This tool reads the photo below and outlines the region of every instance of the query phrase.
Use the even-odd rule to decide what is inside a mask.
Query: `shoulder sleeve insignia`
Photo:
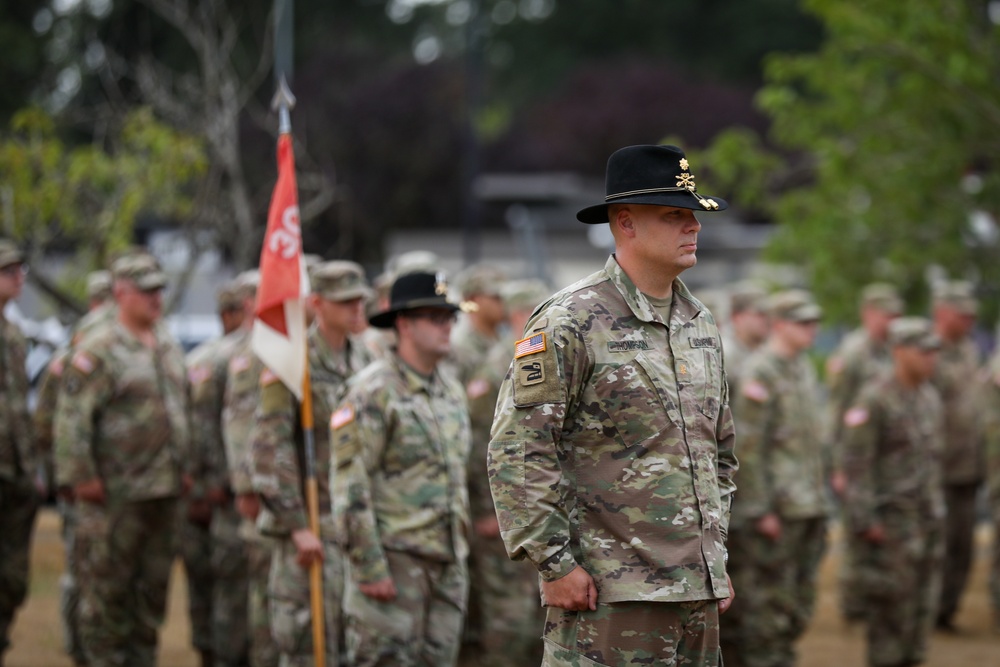
[[[756,380],[754,380],[744,384],[742,390],[743,395],[756,402],[764,402],[768,400],[770,396],[770,392],[764,384]]]
[[[863,407],[853,407],[845,412],[843,419],[845,425],[852,428],[860,426],[868,422],[870,415],[869,411]]]
[[[355,417],[355,412],[353,407],[351,404],[347,404],[337,410],[331,415],[330,426],[331,431],[336,430],[354,421]]]
[[[471,401],[479,398],[486,394],[489,390],[489,384],[485,379],[477,378],[469,382],[466,387],[466,394]]]
[[[211,371],[208,367],[199,364],[190,368],[188,371],[188,381],[193,386],[198,386],[207,380],[211,375]]]
[[[73,367],[85,374],[90,374],[96,367],[94,359],[88,354],[79,350],[74,355],[71,363]]]
[[[546,336],[544,332],[540,332],[528,337],[520,340],[515,343],[514,350],[514,358],[518,359],[525,356],[545,351],[547,349],[546,342]]]
[[[264,387],[279,381],[279,377],[268,368],[265,368],[262,372],[260,378],[260,386]]]

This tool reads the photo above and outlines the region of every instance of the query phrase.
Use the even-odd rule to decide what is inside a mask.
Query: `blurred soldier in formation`
[[[815,371],[806,352],[813,346],[821,313],[809,293],[797,289],[772,294],[767,303],[772,328],[766,343],[746,361],[739,395],[733,398],[739,426],[739,491],[732,506],[732,525],[746,535],[746,543],[739,556],[749,562],[733,563],[733,569],[750,568],[734,606],[742,606],[743,632],[739,649],[742,664],[748,667],[779,667],[795,663],[794,644],[807,627],[815,602],[817,569],[824,551],[829,500],[826,495],[826,474],[821,446],[821,408]]]
[[[856,538],[854,579],[866,614],[868,629],[868,664],[874,667],[913,667],[926,659],[927,643],[934,624],[941,574],[944,503],[941,475],[942,415],[940,396],[930,383],[940,343],[927,319],[907,317],[894,320],[887,329],[893,367],[866,383],[842,417],[843,457],[847,483],[844,500],[845,530]]]
[[[466,607],[469,512],[465,474],[470,435],[463,388],[438,366],[449,353],[451,327],[458,307],[448,301],[442,273],[415,272],[400,276],[393,284],[389,308],[369,318],[373,327],[395,327],[399,342],[391,357],[374,363],[352,379],[347,397],[331,418],[335,469],[332,474],[336,534],[349,558],[344,609],[347,627],[348,663],[357,667],[391,664],[448,666],[456,664]]]
[[[271,636],[267,592],[267,582],[270,569],[273,540],[258,533],[255,523],[262,514],[258,497],[252,488],[250,463],[251,433],[259,400],[259,383],[264,367],[251,349],[251,334],[259,275],[258,271],[248,271],[238,275],[245,314],[242,327],[231,334],[231,352],[226,365],[223,396],[222,431],[225,459],[225,501],[214,510],[212,524],[213,556],[213,573],[216,579],[213,609],[215,619],[216,659],[219,667],[240,666],[249,663],[250,667],[277,667],[279,660],[278,650]]]
[[[985,446],[986,450],[989,506],[993,529],[992,556],[990,580],[990,588],[993,613],[993,629],[995,634],[1000,634],[1000,344],[990,359],[983,378],[984,393],[982,407],[984,418]]]
[[[861,295],[860,314],[861,326],[848,334],[829,358],[826,365],[829,394],[827,425],[833,475],[831,482],[834,491],[838,496],[842,495],[846,481],[842,471],[842,454],[843,416],[857,399],[862,386],[870,380],[892,368],[892,358],[887,340],[889,323],[903,312],[903,302],[894,286],[886,283],[871,283],[864,288]],[[840,576],[841,613],[848,622],[865,619],[865,606],[863,592],[854,577],[854,541],[851,533],[845,533],[843,546],[844,550]]]
[[[710,311],[690,293],[678,276],[695,264],[700,223],[694,212],[725,210],[726,201],[698,194],[686,155],[676,146],[627,146],[613,153],[607,163],[605,200],[576,213],[580,223],[610,225],[616,248],[601,270],[558,292],[534,313],[511,352],[512,366],[501,388],[489,448],[490,485],[503,539],[511,559],[528,559],[540,575],[546,614],[543,665],[683,664],[702,667],[719,663],[719,614],[729,606],[733,594],[726,575],[725,542],[737,463],[719,330]]]
[[[241,327],[246,315],[239,283],[235,279],[221,288],[217,295],[217,308],[223,331],[222,337],[205,342],[190,352],[186,359],[190,393],[193,487],[179,514],[178,550],[184,562],[188,581],[188,599],[193,647],[200,653],[202,667],[212,667],[215,663],[216,639],[214,635],[213,598],[215,594],[215,578],[213,574],[213,542],[211,538],[211,526],[214,507],[226,502],[225,460],[221,418],[224,398],[226,367],[232,352],[232,339],[229,335]],[[229,665],[232,657],[222,652],[218,661],[221,667]],[[245,647],[238,657],[246,658]],[[228,637],[221,640],[227,644],[232,638]]]
[[[57,498],[59,512],[62,519],[62,534],[66,558],[65,569],[59,580],[60,592],[60,613],[63,630],[65,649],[76,665],[84,665],[86,661],[80,644],[78,621],[79,595],[75,557],[74,536],[76,521],[75,508],[72,498],[65,494],[59,494]],[[53,429],[62,374],[72,354],[72,346],[68,345],[55,352],[48,364],[40,382],[33,419],[38,450],[46,459],[46,482],[54,486]],[[92,315],[81,320],[71,338],[81,338],[92,325],[85,322],[99,322],[109,318],[114,311],[111,295],[112,279],[109,271],[101,270],[90,273],[87,278],[88,312]],[[94,313],[102,313],[98,318]]]
[[[945,547],[941,596],[936,626],[942,630],[954,631],[954,617],[967,581],[972,562],[977,493],[984,478],[985,465],[983,445],[983,428],[979,396],[981,386],[973,380],[980,374],[981,362],[980,353],[971,336],[978,305],[970,282],[954,281],[935,286],[932,296],[934,330],[943,343],[932,382],[940,394],[944,408],[943,476],[945,489],[946,520]]]
[[[463,386],[467,386],[472,376],[483,364],[488,351],[497,341],[506,316],[501,290],[507,276],[498,267],[481,263],[469,266],[456,276],[463,311],[451,332],[451,353],[447,361],[448,367]]]
[[[182,351],[159,324],[162,313],[162,290],[167,280],[152,255],[132,254],[116,260],[112,268],[117,309],[114,324],[98,328],[77,345],[63,375],[55,423],[56,477],[59,486],[71,491],[77,504],[78,521],[75,543],[80,592],[80,638],[90,667],[155,664],[158,626],[162,623],[172,562],[178,498],[190,481],[186,465],[190,462],[186,376]]]
[[[469,650],[477,665],[494,667],[536,664],[541,660],[542,646],[538,630],[543,621],[539,597],[537,573],[529,564],[510,560],[506,554],[489,487],[487,453],[494,412],[501,385],[510,367],[514,340],[519,339],[532,311],[552,293],[542,281],[525,279],[506,282],[501,289],[510,333],[496,341],[486,353],[477,354],[482,362],[471,374],[465,384],[470,414],[472,443],[467,472],[473,532],[470,541],[470,587],[467,641],[472,643],[463,649],[462,662],[466,660],[465,652]]]
[[[310,530],[305,494],[304,446],[300,418],[300,405],[290,390],[268,369],[261,376],[261,392],[252,441],[252,485],[273,521],[258,524],[261,531],[278,539],[272,558],[268,595],[270,605],[271,633],[280,650],[282,667],[307,667],[314,664],[311,624],[309,567],[316,561],[322,562],[327,665],[336,666],[344,649],[341,610],[343,594],[343,555],[335,544],[329,491],[331,458],[329,425],[331,414],[346,392],[348,380],[371,361],[368,350],[350,335],[364,318],[364,303],[371,293],[360,265],[346,261],[331,261],[316,266],[311,273],[312,292],[308,299],[315,318],[308,334],[308,354],[315,428],[315,468],[319,489],[320,535]]]
[[[41,491],[35,482],[41,472],[27,405],[28,383],[26,368],[27,343],[20,330],[2,314],[6,304],[19,296],[23,287],[27,271],[21,251],[10,240],[0,239],[0,392],[5,409],[0,417],[0,426],[3,432],[0,436],[0,664],[9,643],[9,632],[16,612],[26,598],[29,580],[29,553],[35,515],[41,500]]]
[[[761,286],[748,280],[734,285],[730,293],[729,316],[729,327],[723,339],[723,360],[731,398],[738,396],[741,389],[741,381],[749,358],[766,341],[769,330],[769,322],[767,312],[767,292]],[[733,521],[730,525],[727,537],[729,560],[727,570],[736,591],[746,591],[752,583],[753,563],[749,549],[755,542],[752,527]],[[727,613],[720,617],[720,642],[725,664],[729,667],[742,667],[740,648],[743,642],[744,631],[743,624],[745,606],[735,601]],[[735,405],[731,405],[736,432],[740,433],[740,420]]]

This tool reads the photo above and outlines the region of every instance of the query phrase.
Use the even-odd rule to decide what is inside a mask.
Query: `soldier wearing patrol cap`
[[[941,594],[936,625],[942,630],[955,631],[953,620],[966,585],[973,557],[973,540],[976,521],[976,498],[984,477],[985,466],[982,416],[979,401],[979,386],[971,380],[976,377],[981,366],[981,355],[971,335],[976,318],[978,304],[972,284],[966,281],[949,281],[935,286],[932,292],[932,316],[935,332],[943,342],[932,384],[940,391],[944,407],[944,427],[943,474],[945,489],[946,518],[945,553]]]
[[[731,394],[736,395],[739,390],[739,379],[747,358],[766,340],[768,333],[768,319],[765,307],[767,292],[762,286],[750,281],[744,281],[733,286],[730,293],[729,308],[729,330],[723,339],[723,347],[725,351],[726,372]]]
[[[464,390],[450,374],[440,372],[439,363],[449,354],[451,326],[459,307],[448,300],[448,287],[442,273],[413,272],[394,280],[389,307],[369,318],[373,327],[395,328],[399,340],[392,356],[374,363],[351,380],[349,393],[331,418],[334,465],[331,482],[336,533],[349,559],[344,610],[349,651],[347,663],[359,667],[390,664],[447,666],[456,664],[467,600],[469,512],[465,469],[470,437]]]
[[[360,266],[350,261],[330,261],[315,266],[311,274],[312,292],[308,299],[315,318],[307,337],[316,444],[315,459],[319,493],[320,535],[315,535],[309,527],[304,493],[306,472],[303,468],[303,446],[299,405],[291,391],[267,369],[260,376],[261,391],[252,439],[251,460],[251,484],[268,511],[267,521],[258,520],[258,529],[277,540],[272,559],[268,590],[272,636],[280,649],[282,667],[306,667],[313,664],[309,584],[309,566],[317,560],[323,563],[327,665],[336,666],[344,649],[341,603],[343,592],[343,557],[336,545],[331,513],[330,480],[330,416],[347,391],[347,381],[371,362],[367,349],[351,336],[364,316],[364,305],[371,292]]]
[[[0,662],[9,642],[9,631],[15,614],[27,595],[29,571],[29,550],[35,514],[41,498],[35,484],[38,467],[27,404],[28,386],[26,367],[27,343],[18,328],[4,317],[3,310],[7,303],[19,296],[24,284],[26,272],[23,255],[16,245],[5,239],[0,239],[0,395],[6,408],[0,421],[0,509],[0,603]]]
[[[507,278],[505,272],[498,267],[483,262],[466,267],[456,278],[462,302],[463,313],[452,330],[449,364],[462,384],[467,385],[475,371],[484,363],[486,354],[498,338],[500,327],[505,321],[505,310],[501,292],[502,287]]]
[[[159,324],[162,312],[162,290],[167,280],[152,255],[136,254],[117,259],[112,268],[117,309],[114,324],[97,329],[78,344],[63,375],[55,424],[56,476],[58,486],[71,490],[77,503],[78,521],[75,547],[79,570],[81,642],[88,664],[94,667],[155,663],[158,626],[162,623],[173,554],[176,509],[179,496],[190,483],[186,372],[181,350]]]
[[[112,295],[112,279],[110,271],[104,270],[99,270],[88,273],[86,284],[86,290],[88,301],[88,309],[92,310],[96,308],[109,300]]]
[[[725,542],[737,463],[719,331],[713,316],[677,277],[695,264],[700,223],[693,213],[725,210],[726,201],[699,193],[685,153],[675,146],[622,147],[608,158],[605,201],[577,212],[577,219],[587,224],[609,223],[617,248],[602,270],[555,294],[538,309],[511,350],[514,362],[500,392],[489,450],[490,483],[502,535],[511,558],[529,560],[538,571],[547,614],[544,632],[546,665],[631,664],[640,659],[667,664],[716,665],[719,660],[718,614],[728,607],[732,592],[727,580]]]
[[[827,515],[830,509],[826,491],[826,472],[821,444],[820,401],[816,373],[806,353],[815,341],[821,312],[809,293],[802,290],[787,290],[770,296],[767,305],[772,328],[766,343],[748,359],[739,394],[733,398],[739,425],[740,490],[732,506],[732,531],[740,531],[742,550],[731,553],[732,573],[741,594],[733,606],[742,608],[742,635],[736,639],[741,664],[752,667],[795,664],[794,644],[806,628],[814,606],[817,570],[824,550]]]
[[[842,495],[846,481],[842,469],[842,454],[843,416],[857,399],[861,389],[867,382],[892,368],[892,358],[887,340],[889,324],[903,312],[903,301],[894,285],[880,282],[867,285],[862,290],[860,302],[860,327],[848,333],[828,359],[826,365],[828,389],[827,436],[833,470],[831,485],[836,494]],[[862,587],[854,578],[852,535],[846,534],[840,576],[840,590],[841,612],[847,621],[864,620],[865,606]]]
[[[926,657],[928,637],[934,624],[941,574],[944,505],[941,470],[943,424],[941,399],[930,382],[941,343],[926,318],[902,317],[888,324],[887,341],[894,365],[866,383],[843,416],[844,465],[847,482],[844,499],[845,530],[856,539],[856,580],[868,627],[868,664],[874,667],[902,667],[920,664]]]

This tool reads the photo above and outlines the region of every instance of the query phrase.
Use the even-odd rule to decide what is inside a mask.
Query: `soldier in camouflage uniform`
[[[173,553],[176,507],[184,486],[190,484],[186,372],[181,350],[159,325],[166,278],[151,255],[132,255],[117,260],[112,268],[117,314],[115,324],[99,328],[78,344],[63,374],[55,424],[56,478],[59,486],[73,491],[78,513],[75,548],[79,574],[81,639],[88,664],[95,667],[155,664],[158,627],[163,619]]]
[[[255,524],[262,514],[258,497],[252,488],[250,467],[251,433],[259,400],[259,381],[264,367],[250,348],[256,291],[260,273],[247,271],[238,276],[245,315],[243,325],[229,336],[231,345],[222,382],[223,386],[222,432],[225,463],[223,478],[225,496],[215,508],[212,521],[213,573],[216,580],[213,605],[216,662],[219,667],[241,667],[248,663],[252,667],[277,667],[279,660],[278,649],[271,636],[267,597],[267,581],[270,569],[273,539],[260,535]]]
[[[990,359],[983,378],[983,404],[985,445],[986,453],[989,506],[993,527],[992,558],[990,580],[990,588],[993,613],[993,627],[994,633],[1000,634],[1000,347],[998,347]]]
[[[888,339],[894,364],[892,369],[867,382],[850,408],[843,415],[844,468],[847,480],[844,506],[846,531],[857,538],[855,579],[866,611],[868,630],[868,664],[874,667],[909,667],[923,662],[934,621],[941,574],[944,505],[941,475],[942,417],[940,398],[930,382],[940,343],[925,318],[898,318],[889,325]]]
[[[29,579],[29,553],[35,515],[41,498],[35,479],[40,473],[27,405],[28,383],[26,368],[27,344],[19,329],[2,315],[7,303],[18,297],[24,284],[26,273],[22,252],[11,242],[0,238],[0,388],[4,410],[0,418],[3,433],[0,437],[0,545],[0,663],[8,646],[10,629],[16,612],[26,598]]]
[[[418,272],[397,277],[391,291],[390,308],[369,318],[372,326],[397,329],[398,344],[392,357],[375,362],[351,380],[349,394],[331,418],[334,465],[331,484],[337,537],[349,558],[344,604],[349,664],[359,667],[394,664],[445,667],[456,664],[466,605],[469,514],[465,469],[470,439],[468,415],[462,387],[438,366],[449,353],[451,325],[458,307],[448,301],[443,275]]]
[[[62,493],[56,497],[62,522],[61,530],[65,551],[65,570],[59,579],[60,595],[60,611],[65,649],[76,665],[84,665],[86,661],[80,644],[78,621],[79,594],[74,553],[74,531],[76,523],[76,514],[72,498]],[[50,485],[54,485],[53,430],[58,397],[63,371],[72,354],[72,346],[67,346],[56,350],[48,364],[40,382],[33,419],[38,451],[45,458],[46,480]],[[90,273],[87,278],[88,309],[90,316],[82,318],[71,338],[79,339],[86,335],[87,330],[107,321],[113,321],[113,300],[111,296],[111,275],[109,271],[101,270]],[[100,317],[95,318],[93,313],[101,313]]]
[[[544,665],[717,665],[719,661],[718,614],[729,606],[732,593],[727,580],[725,543],[737,464],[719,331],[714,318],[677,277],[696,262],[697,236],[701,226],[692,210],[724,210],[726,202],[698,194],[683,151],[673,146],[630,146],[615,152],[608,161],[606,202],[581,210],[576,217],[586,224],[610,223],[617,249],[601,270],[559,292],[538,309],[511,350],[514,363],[501,389],[489,450],[489,476],[502,536],[512,559],[528,559],[540,573],[543,600],[547,607]]]
[[[263,533],[279,537],[272,561],[268,590],[272,635],[281,651],[281,667],[307,667],[314,664],[310,605],[309,568],[314,561],[322,561],[326,658],[327,664],[335,667],[341,659],[343,639],[341,608],[343,593],[343,555],[335,544],[329,490],[331,457],[329,424],[331,414],[346,392],[348,380],[371,362],[367,349],[350,335],[364,317],[364,303],[370,294],[361,266],[349,261],[330,261],[315,267],[311,275],[310,307],[317,316],[308,334],[309,368],[313,398],[316,474],[319,488],[320,534],[316,536],[309,527],[305,496],[304,444],[300,425],[300,406],[291,391],[268,370],[261,377],[261,394],[252,441],[252,484],[273,520],[258,524]]]
[[[487,455],[493,417],[500,387],[510,366],[514,339],[519,338],[533,310],[552,293],[541,280],[512,280],[503,285],[501,293],[507,312],[510,331],[517,334],[502,336],[481,358],[486,357],[465,383],[472,433],[472,445],[467,471],[473,531],[470,541],[470,588],[467,627],[474,630],[464,646],[460,661],[474,660],[475,664],[487,667],[519,666],[538,662],[543,648],[538,633],[545,617],[540,608],[537,572],[529,564],[510,560],[506,554],[489,487]]]
[[[843,431],[843,416],[858,398],[861,389],[867,382],[892,368],[892,359],[887,341],[889,323],[903,312],[903,302],[894,286],[886,283],[871,283],[862,290],[860,309],[861,326],[847,334],[827,361],[826,368],[829,391],[827,434],[833,472],[831,486],[838,496],[843,495],[846,479],[842,471]],[[841,562],[840,583],[841,612],[847,622],[865,619],[865,604],[862,588],[854,577],[854,538],[848,531],[843,540],[844,555]]]
[[[943,402],[945,442],[943,452],[943,471],[946,512],[945,553],[940,604],[938,609],[937,628],[954,632],[953,620],[968,578],[973,555],[973,540],[976,521],[976,501],[979,488],[983,481],[985,469],[982,416],[980,412],[980,386],[973,380],[980,373],[981,361],[980,352],[970,334],[975,323],[977,303],[971,284],[962,280],[940,284],[933,291],[933,319],[935,332],[943,343],[933,380]]]
[[[772,295],[767,302],[772,329],[766,343],[747,360],[739,395],[734,397],[733,413],[738,417],[740,470],[738,494],[732,506],[732,526],[746,536],[739,556],[747,562],[733,562],[733,569],[742,571],[743,587],[733,607],[742,607],[743,631],[738,649],[742,664],[748,667],[785,667],[795,664],[794,642],[804,633],[814,608],[817,570],[824,550],[829,500],[826,495],[827,471],[821,446],[821,407],[815,370],[806,352],[814,343],[821,311],[806,291],[789,290]]]
[[[179,514],[178,550],[184,562],[187,575],[189,611],[193,645],[200,655],[202,667],[212,667],[215,663],[215,645],[212,602],[214,596],[215,579],[213,575],[211,526],[214,507],[226,502],[227,481],[221,419],[224,397],[226,367],[232,352],[232,339],[229,335],[241,327],[246,315],[240,285],[234,280],[222,287],[217,294],[217,306],[224,336],[203,343],[189,353],[186,358],[190,396],[194,485]],[[224,656],[219,662],[226,664],[230,656]]]
[[[463,313],[456,322],[451,334],[451,353],[447,361],[449,367],[463,386],[467,386],[476,370],[481,367],[490,348],[497,342],[506,314],[500,291],[507,277],[502,270],[489,264],[477,264],[466,268],[456,277],[462,302]]]

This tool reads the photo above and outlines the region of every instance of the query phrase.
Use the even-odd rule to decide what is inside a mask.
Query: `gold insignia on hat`
[[[439,271],[436,275],[435,280],[435,294],[438,296],[443,296],[447,294],[448,288],[445,277],[445,273],[443,271]]]
[[[689,168],[689,164],[686,158],[681,158],[679,162],[680,166],[682,170],[687,171]]]
[[[696,187],[693,174],[687,173],[682,173],[677,176],[677,187],[681,187],[693,191]]]

